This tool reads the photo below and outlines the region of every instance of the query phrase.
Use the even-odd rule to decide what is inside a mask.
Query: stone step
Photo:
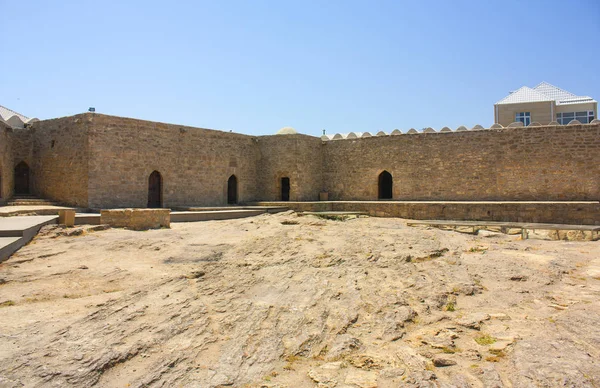
[[[50,201],[50,200],[43,198],[31,196],[24,197],[20,196],[14,196],[9,200],[16,201]]]
[[[0,237],[0,262],[8,258],[21,247],[24,246],[23,237]]]
[[[55,201],[44,199],[35,198],[27,199],[13,199],[15,198],[8,200],[8,202],[22,202],[26,203],[37,202],[54,203]]]
[[[222,210],[214,210],[192,211],[170,211],[170,220],[172,223],[183,222],[193,222],[219,220],[224,220],[251,217],[267,213],[274,213],[282,211],[287,208],[276,208],[255,207],[251,208],[222,208]],[[75,224],[78,225],[84,224],[97,225],[101,224],[101,215],[93,213],[77,213],[75,217]]]
[[[277,213],[287,211],[290,209],[286,206],[248,206],[243,205],[239,206],[209,206],[205,207],[197,206],[183,206],[173,207],[171,211],[184,212],[182,211],[194,212],[217,211],[223,211],[246,210],[261,210],[270,213]]]
[[[28,206],[58,206],[57,204],[53,203],[24,203],[16,202],[14,203],[9,203],[5,206],[19,207]]]
[[[20,248],[32,240],[42,226],[50,224],[55,224],[58,220],[58,216],[16,216],[12,217],[6,217],[0,218],[0,262],[4,261]]]
[[[41,206],[45,205],[50,206],[56,206],[57,204],[56,202],[49,200],[33,198],[23,199],[14,199],[14,198],[8,201],[7,200],[7,205],[10,206]]]
[[[194,222],[201,221],[222,220],[226,220],[249,217],[255,216],[267,213],[267,209],[237,209],[235,210],[202,211],[177,211],[171,212],[171,222]]]

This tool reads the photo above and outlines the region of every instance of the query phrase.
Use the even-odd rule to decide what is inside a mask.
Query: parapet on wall
[[[338,133],[331,135],[322,135],[320,139],[324,141],[335,140],[342,140],[364,138],[375,136],[393,136],[402,135],[403,133],[400,129],[395,129],[389,133],[382,131],[377,131],[374,135],[369,132],[360,132]],[[407,134],[432,133],[437,133],[436,129],[429,127],[422,129],[420,132],[413,128],[411,128],[405,132]],[[524,127],[523,122],[513,122],[506,128]],[[481,130],[487,130],[482,125],[476,124],[470,129],[474,131]],[[467,127],[460,125],[454,132],[469,131]],[[536,127],[543,126],[539,122],[531,122],[527,127]],[[495,123],[489,129],[500,129],[504,128],[501,124]],[[452,129],[448,127],[444,127],[438,132],[452,132]],[[572,120],[568,125],[581,125],[582,123],[576,120]],[[554,121],[545,126],[561,126],[558,122]],[[600,124],[600,119],[595,119],[589,124]]]
[[[374,136],[331,141],[324,141],[324,159],[323,180],[331,200],[374,200],[378,198],[378,175],[385,170],[393,175],[393,200],[536,200],[600,200],[600,166],[597,162],[600,158],[600,125],[596,123],[584,125],[575,124],[566,126],[540,126],[485,129],[436,132],[432,130],[418,133],[394,136]]]

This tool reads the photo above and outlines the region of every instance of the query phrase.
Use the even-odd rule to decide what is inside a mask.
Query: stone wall
[[[32,169],[34,191],[42,196],[68,204],[96,208],[146,207],[148,199],[148,179],[153,170],[161,173],[163,207],[188,206],[219,206],[227,204],[227,179],[234,174],[238,181],[238,203],[281,200],[281,177],[290,177],[290,201],[316,201],[320,191],[328,191],[330,201],[351,200],[370,201],[378,199],[378,175],[385,170],[393,175],[393,200],[490,201],[575,201],[600,199],[600,124],[466,130],[408,134],[395,131],[394,136],[377,136],[325,141],[307,135],[279,135],[255,137],[233,133],[88,113],[71,117],[37,122],[29,129],[15,130],[9,137],[13,140],[11,173],[17,161],[26,160]]]
[[[600,156],[600,125],[583,125],[509,128],[470,131],[409,134],[397,136],[373,137],[326,142],[324,147],[323,182],[329,192],[329,200],[378,200],[378,176],[385,169],[393,175],[393,200],[535,200],[600,200],[600,166],[597,162]]]
[[[322,189],[322,141],[314,136],[299,135],[285,135],[263,136],[259,138],[258,143],[261,155],[259,172],[260,192],[260,200],[281,200],[281,178],[286,177],[290,178],[290,201],[313,201],[318,199],[319,193]]]
[[[3,203],[12,196],[13,188],[13,180],[14,176],[13,169],[12,136],[12,129],[7,125],[0,122],[0,203]]]
[[[88,139],[88,130],[89,122],[83,115],[36,122],[31,125],[30,131],[33,141],[32,145],[33,161],[29,164],[33,178],[34,193],[41,197],[51,199],[63,203],[75,206],[88,207],[88,164],[89,160]]]
[[[30,128],[12,128],[11,136],[11,143],[13,159],[11,169],[11,175],[13,175],[13,185],[11,188],[11,196],[14,191],[14,167],[21,162],[25,162],[30,168],[29,181],[29,188],[32,193],[36,193],[36,185],[35,183],[36,171],[32,168],[35,160],[33,153],[33,133]]]
[[[12,128],[12,141],[13,163],[13,167],[22,161],[26,162],[30,168],[33,164],[34,159],[33,154],[33,133],[30,127],[26,128]]]
[[[146,207],[148,198],[148,181],[151,173],[156,170],[161,174],[163,207],[225,205],[227,201],[227,181],[232,174],[238,178],[238,202],[252,201],[259,197],[257,177],[258,163],[260,156],[256,138],[240,134],[96,114],[83,114],[82,118],[89,121],[89,146],[91,150],[89,168],[89,204],[90,208],[133,207]]]

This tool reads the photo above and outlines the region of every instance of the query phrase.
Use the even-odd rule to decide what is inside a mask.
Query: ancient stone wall
[[[318,199],[319,193],[322,189],[322,143],[320,139],[309,136],[297,134],[298,135],[285,135],[263,136],[258,139],[261,157],[259,173],[260,191],[260,198],[264,200],[281,200],[281,179],[285,177],[290,179],[289,201],[313,201]]]
[[[94,208],[146,207],[148,203],[149,178],[153,171],[159,171],[162,183],[160,191],[163,207],[188,206],[218,206],[227,204],[228,178],[234,174],[237,178],[238,203],[281,200],[281,178],[290,177],[290,201],[317,201],[320,191],[328,191],[330,201],[355,200],[370,201],[378,199],[378,177],[385,169],[393,178],[392,200],[484,201],[600,200],[600,124],[465,130],[462,126],[456,133],[445,127],[441,132],[403,134],[396,130],[391,136],[383,135],[331,140],[302,135],[280,135],[256,137],[226,132],[88,113],[71,117],[37,122],[30,129],[12,130],[12,166],[23,159],[32,166],[33,187],[42,196],[69,204]]]
[[[12,128],[12,135],[13,161],[13,165],[16,165],[22,161],[26,163],[31,166],[33,163],[33,134],[31,128]]]
[[[33,146],[34,133],[30,127],[25,128],[12,128],[11,139],[12,137],[12,150],[13,158],[12,169],[21,162],[25,162],[30,168],[30,188],[35,191],[35,171],[31,169],[34,163]]]
[[[80,115],[90,122],[89,135],[89,146],[91,151],[89,167],[89,207],[94,208],[129,207],[146,207],[148,199],[149,177],[153,171],[158,171],[162,179],[162,207],[226,205],[227,201],[227,183],[230,176],[235,175],[237,179],[238,202],[252,201],[259,197],[257,173],[260,154],[256,138],[240,134],[95,114]]]
[[[13,171],[12,134],[12,129],[7,125],[3,123],[0,123],[0,203],[3,203],[12,196],[13,188],[13,180],[14,176]]]
[[[33,192],[38,196],[74,206],[87,207],[88,177],[88,163],[89,159],[88,144],[88,123],[82,115],[34,122],[29,129],[32,140],[32,160],[29,164],[33,187]]]
[[[454,132],[422,133],[328,141],[324,145],[323,182],[329,192],[329,200],[378,200],[378,176],[384,169],[393,175],[393,200],[402,200],[596,200],[600,200],[600,166],[597,162],[600,156],[600,124],[584,125],[508,128]]]

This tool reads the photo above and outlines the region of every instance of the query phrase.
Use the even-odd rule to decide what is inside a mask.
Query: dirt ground
[[[600,387],[600,242],[520,240],[518,236],[488,233],[484,236],[432,229],[408,227],[402,219],[359,218],[343,221],[322,219],[290,212],[238,220],[172,224],[172,229],[137,232],[127,230],[47,227],[29,244],[0,266],[0,387],[86,386],[113,387],[400,387]]]

